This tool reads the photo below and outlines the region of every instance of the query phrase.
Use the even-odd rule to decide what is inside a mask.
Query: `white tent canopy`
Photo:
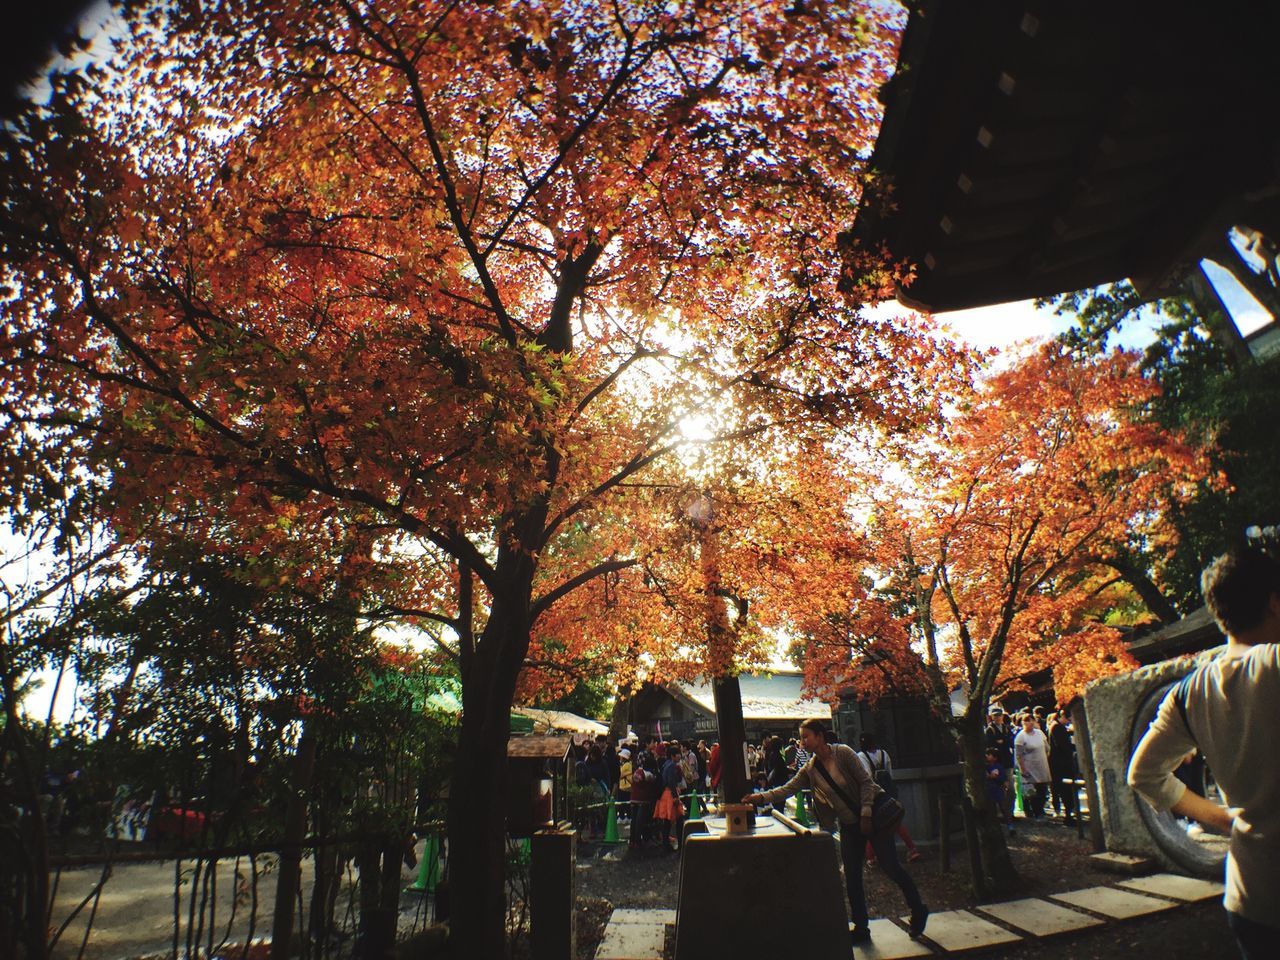
[[[512,708],[513,713],[527,716],[533,721],[535,733],[548,733],[557,732],[589,735],[593,737],[599,734],[607,734],[610,728],[607,724],[565,711],[550,710],[520,706]]]

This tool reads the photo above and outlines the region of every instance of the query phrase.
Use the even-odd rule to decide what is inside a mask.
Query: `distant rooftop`
[[[533,728],[536,733],[562,732],[563,733],[596,735],[608,733],[609,728],[607,724],[566,711],[551,710],[522,706],[514,706],[511,712],[529,717],[533,722]]]
[[[812,717],[831,718],[831,707],[826,702],[803,697],[803,675],[795,670],[776,673],[744,674],[739,676],[744,720],[802,720]],[[695,684],[667,684],[668,689],[691,700],[701,709],[712,715],[716,713],[712,688],[710,680]]]
[[[508,758],[514,758],[540,760],[562,760],[566,758],[573,741],[572,735],[552,736],[542,736],[527,735],[511,737],[508,742],[507,754]]]

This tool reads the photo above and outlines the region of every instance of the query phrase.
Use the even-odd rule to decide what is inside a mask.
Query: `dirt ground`
[[[1010,960],[1067,960],[1095,958],[1159,956],[1160,960],[1214,960],[1238,957],[1219,901],[1184,906],[1144,918],[1110,922],[1097,930],[1041,940],[1031,940],[993,952]],[[655,850],[635,851],[583,843],[578,857],[579,960],[591,960],[613,908],[675,908],[678,889],[679,855]],[[1108,883],[1122,878],[1097,868],[1089,859],[1093,851],[1090,841],[1055,819],[1036,822],[1019,821],[1017,832],[1009,839],[1010,854],[1024,885],[1012,899],[1039,896]],[[937,852],[928,851],[908,868],[933,911],[979,906],[971,890],[963,843],[952,854],[950,871],[943,873]],[[878,869],[868,868],[864,877],[872,917],[901,912],[901,893]]]

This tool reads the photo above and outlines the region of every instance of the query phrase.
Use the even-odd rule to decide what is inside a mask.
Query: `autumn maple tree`
[[[939,351],[908,322],[870,319],[838,292],[833,233],[856,204],[878,112],[873,93],[894,60],[897,23],[874,3],[378,3],[128,3],[112,59],[51,80],[51,94],[4,130],[3,259],[5,405],[0,440],[19,470],[36,469],[30,434],[109,473],[114,526],[123,536],[160,516],[214,555],[244,559],[244,577],[308,592],[339,574],[386,612],[431,623],[459,662],[464,708],[449,816],[454,935],[464,956],[498,956],[503,932],[502,843],[508,713],[533,634],[573,648],[581,638],[537,626],[583,588],[605,589],[624,570],[643,578],[642,522],[602,522],[640,492],[650,471],[670,485],[691,418],[708,417],[707,447],[815,449],[838,431],[906,430],[933,404]],[[867,267],[867,282],[892,283],[892,264]]]
[[[849,529],[842,507],[849,492],[835,451],[827,448],[791,449],[785,440],[775,437],[770,449],[749,445],[750,456],[710,473],[674,471],[662,482],[662,471],[650,471],[643,489],[633,491],[600,521],[626,529],[614,531],[615,543],[630,538],[635,563],[601,577],[559,602],[538,620],[532,635],[531,666],[521,680],[529,690],[562,684],[583,672],[602,671],[622,696],[646,682],[732,675],[770,662],[797,609],[807,603],[803,588],[805,578],[843,578]],[[581,559],[547,556],[545,565],[581,563]]]
[[[1059,343],[1049,343],[985,378],[940,432],[907,445],[909,456],[868,484],[876,502],[868,504],[862,573],[864,588],[851,598],[837,594],[806,631],[809,681],[828,691],[846,684],[873,696],[886,690],[886,681],[918,684],[957,739],[963,759],[965,792],[977,815],[984,877],[996,890],[1009,890],[1017,880],[985,788],[984,729],[989,702],[1029,673],[1051,668],[1058,699],[1068,703],[1090,679],[1133,667],[1114,614],[1141,605],[1141,594],[1109,565],[1106,558],[1136,543],[1155,553],[1170,549],[1169,506],[1188,498],[1208,473],[1205,454],[1141,415],[1158,391],[1131,354],[1117,352],[1080,360]],[[951,693],[958,686],[968,695],[965,711],[953,715]],[[898,673],[886,677],[885,661]]]

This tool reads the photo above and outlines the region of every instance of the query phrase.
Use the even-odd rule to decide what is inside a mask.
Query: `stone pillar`
[[[1101,792],[1094,769],[1092,739],[1089,731],[1088,718],[1083,698],[1079,698],[1074,703],[1071,712],[1078,765],[1085,784],[1089,808],[1089,824],[1090,838],[1095,852],[1105,852],[1106,846],[1102,823],[1101,806]],[[1077,810],[1078,819],[1083,820]]]
[[[1176,659],[1146,666],[1125,674],[1094,681],[1085,688],[1084,701],[1092,769],[1097,788],[1106,849],[1110,852],[1155,858],[1164,867],[1210,877],[1221,877],[1223,856],[1214,849],[1192,841],[1169,813],[1157,813],[1127,785],[1127,767],[1133,750],[1152,719],[1166,688],[1201,664],[1220,654],[1221,647],[1201,653],[1192,660]]]
[[[531,839],[530,894],[531,954],[533,960],[575,960],[577,954],[576,925],[576,831],[572,829],[550,829],[536,832]]]

